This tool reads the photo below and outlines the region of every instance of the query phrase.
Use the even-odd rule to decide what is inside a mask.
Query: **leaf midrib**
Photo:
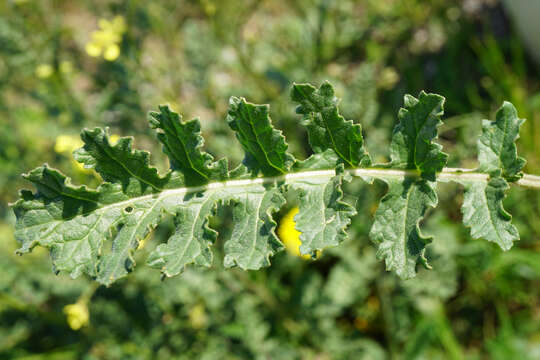
[[[85,212],[69,218],[46,222],[25,227],[25,230],[50,223],[62,221],[69,221],[80,216],[87,216],[91,214],[104,212],[110,209],[132,205],[134,203],[154,197],[156,201],[163,199],[169,196],[187,194],[205,191],[215,191],[232,187],[248,187],[252,185],[256,185],[275,182],[289,182],[300,181],[303,179],[318,178],[329,178],[336,175],[335,170],[315,170],[289,173],[281,175],[268,177],[259,177],[248,179],[231,180],[208,183],[204,185],[193,187],[186,187],[164,190],[159,193],[154,193],[132,198],[116,203],[112,203],[95,209],[91,211]],[[413,169],[397,169],[377,167],[359,168],[348,169],[344,170],[351,175],[356,176],[366,176],[380,179],[395,178],[402,178],[408,176],[416,176],[420,177],[420,172]],[[489,178],[489,173],[476,172],[474,169],[452,168],[444,168],[443,171],[437,173],[437,181],[466,181],[487,182]],[[512,184],[520,186],[535,188],[540,189],[540,176],[525,174],[522,178]]]
[[[108,156],[122,167],[129,174],[134,178],[150,186],[156,190],[161,191],[164,189],[149,182],[143,178],[135,174],[120,161],[112,154],[108,151],[106,147],[102,147],[98,142],[94,141],[94,143],[96,146],[101,148]]]
[[[202,176],[205,180],[209,180],[209,177],[194,166],[190,156],[185,145],[185,144],[180,136],[176,136],[176,134],[173,134],[172,131],[168,131],[168,129],[164,129],[164,131],[168,133],[171,137],[171,138],[175,138],[179,140],[179,142],[183,149],[190,167],[192,169],[197,173]],[[167,141],[167,146],[169,150],[169,152],[174,158],[174,152],[170,147],[168,142]]]
[[[333,136],[333,132],[329,130],[329,126],[327,122],[322,114],[322,110],[316,104],[309,100],[309,98],[305,95],[304,91],[299,88],[296,89],[303,95],[301,96],[303,96],[318,109],[321,114],[321,118],[325,127],[327,134],[328,134],[332,144],[332,146],[335,152],[345,161],[352,167],[356,166],[355,165],[341,153],[336,144]]]
[[[258,146],[262,152],[268,164],[272,167],[276,169],[279,173],[283,174],[287,173],[283,169],[272,163],[268,157],[268,155],[264,147],[262,146],[252,120],[251,112],[246,105],[245,109],[247,113],[247,119],[243,111],[238,112],[243,119],[248,123],[251,129],[256,140]],[[244,137],[248,138],[242,129],[242,126],[239,125],[238,128]],[[271,129],[271,135],[273,132]]]

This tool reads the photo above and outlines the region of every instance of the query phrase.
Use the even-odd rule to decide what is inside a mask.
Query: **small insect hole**
[[[124,209],[127,213],[131,213],[133,211],[133,207],[129,206]]]

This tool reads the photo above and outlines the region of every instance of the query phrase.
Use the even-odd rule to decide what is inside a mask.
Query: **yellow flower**
[[[78,330],[89,323],[89,311],[86,303],[78,301],[76,303],[64,306],[63,311],[66,315],[68,324],[72,330]]]
[[[71,153],[78,148],[80,148],[83,144],[82,140],[78,136],[70,135],[60,135],[56,138],[56,142],[54,148],[55,152],[59,154],[66,153]]]
[[[118,141],[120,138],[120,136],[116,134],[113,134],[109,136],[109,142],[112,146],[113,145],[118,142]]]
[[[126,31],[126,27],[125,20],[122,16],[116,16],[111,20],[113,21],[109,21],[105,19],[101,19],[99,20],[98,25],[103,31],[107,31],[118,34],[122,34]]]
[[[109,61],[113,61],[118,58],[118,57],[120,54],[120,47],[114,43],[106,48],[103,56],[104,58],[105,59]]]
[[[293,208],[281,219],[278,230],[278,235],[283,242],[287,251],[292,255],[301,257],[305,259],[311,259],[311,256],[309,254],[301,255],[300,250],[301,243],[300,236],[300,232],[296,230],[295,225],[294,217],[299,211],[298,207]],[[317,257],[321,256],[319,250],[317,253]]]
[[[86,169],[84,164],[77,161],[73,158],[71,158],[72,166],[74,166],[78,172],[85,173],[89,174],[93,172],[92,169],[87,168]]]
[[[120,44],[122,39],[122,35],[126,30],[126,24],[124,18],[121,16],[117,16],[112,20],[100,19],[98,25],[100,29],[93,32],[91,36],[92,39],[86,44],[85,49],[88,54],[93,57],[98,57],[102,55],[105,60],[110,61],[116,60],[120,54]]]
[[[83,146],[83,142],[78,136],[70,135],[59,135],[56,139],[54,148],[55,152],[59,154],[70,155],[77,149]],[[78,171],[86,173],[90,173],[93,171],[91,169],[85,168],[83,164],[77,161],[71,156],[72,164]],[[113,145],[121,138],[116,134],[112,134],[109,138],[109,144]]]
[[[36,75],[40,78],[46,78],[50,77],[53,73],[54,72],[54,68],[49,64],[41,64],[37,66],[35,71]]]
[[[189,322],[194,329],[199,329],[203,328],[207,325],[208,319],[205,309],[204,305],[202,304],[197,304],[190,309],[188,313]]]
[[[93,42],[89,42],[88,44],[87,42],[85,49],[88,55],[93,56],[91,57],[96,57],[100,56],[102,51],[102,47],[97,44]]]

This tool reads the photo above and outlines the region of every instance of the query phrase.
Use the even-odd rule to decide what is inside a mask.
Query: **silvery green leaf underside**
[[[504,250],[510,249],[515,241],[519,240],[519,233],[515,226],[511,224],[512,216],[504,210],[502,202],[509,187],[508,183],[501,177],[496,177],[487,182],[461,182],[465,188],[464,201],[462,206],[463,220],[464,225],[471,228],[471,236],[476,239],[482,238],[497,244]]]
[[[519,179],[522,175],[521,171],[527,161],[517,155],[517,148],[515,142],[519,137],[519,130],[525,120],[518,117],[516,108],[510,102],[504,102],[500,109],[496,112],[496,120],[492,122],[488,120],[484,120],[482,124],[482,134],[478,140],[478,150],[479,170],[483,172],[490,173],[499,172],[501,176],[511,181]]]
[[[410,278],[416,275],[416,265],[420,263],[429,268],[424,254],[426,245],[432,241],[432,237],[426,237],[421,233],[420,224],[428,208],[434,208],[437,204],[436,183],[423,179],[405,178],[404,181],[396,180],[386,180],[389,189],[387,194],[383,197],[375,215],[375,219],[370,232],[371,239],[378,246],[377,257],[385,260],[387,270],[394,270],[401,278]]]
[[[482,126],[482,133],[478,140],[478,151],[479,171],[489,173],[490,177],[489,182],[461,182],[465,188],[464,199],[462,207],[463,223],[471,229],[471,236],[476,239],[482,238],[497,244],[504,250],[510,249],[515,241],[520,238],[517,228],[511,223],[512,216],[503,209],[503,201],[509,188],[508,182],[516,181],[523,176],[521,171],[526,161],[517,155],[517,148],[515,142],[519,137],[519,129],[525,120],[518,118],[516,108],[511,104],[505,101],[497,112],[495,121],[484,120]]]

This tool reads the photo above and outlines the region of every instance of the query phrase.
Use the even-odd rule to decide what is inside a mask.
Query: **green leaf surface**
[[[390,150],[391,162],[392,167],[418,170],[424,178],[433,181],[435,180],[435,174],[443,169],[447,161],[448,155],[441,151],[442,146],[432,141],[437,138],[437,127],[442,124],[440,118],[443,113],[443,105],[445,100],[442,96],[434,94],[427,94],[422,91],[418,99],[410,95],[405,95],[404,100],[404,107],[400,109],[398,114],[399,122],[394,129]]]
[[[495,121],[483,120],[482,125],[482,133],[477,142],[478,150],[479,171],[490,174],[490,179],[486,182],[473,182],[461,181],[465,188],[464,199],[461,210],[463,214],[463,223],[471,229],[471,236],[476,239],[481,238],[496,243],[504,250],[510,249],[515,241],[520,239],[518,230],[511,222],[512,216],[503,209],[503,201],[509,188],[508,182],[518,181],[523,175],[521,171],[526,161],[517,155],[517,149],[515,142],[519,137],[519,129],[525,120],[518,117],[515,107],[511,103],[505,102],[497,112]]]
[[[84,272],[96,277],[102,261],[101,250],[104,242],[111,239],[117,225],[120,225],[124,215],[122,206],[111,207],[111,203],[117,201],[121,204],[128,198],[121,190],[121,185],[106,183],[97,190],[90,190],[85,187],[76,187],[71,184],[70,180],[56,170],[43,166],[32,171],[25,177],[35,184],[38,191],[35,195],[26,190],[21,193],[21,199],[12,206],[19,220],[16,225],[15,235],[21,244],[20,254],[28,252],[35,246],[39,245],[50,248],[54,266],[56,271],[67,270],[75,277]],[[105,208],[109,209],[106,217],[101,210]]]
[[[218,162],[213,162],[213,157],[209,154],[199,149],[205,144],[200,132],[200,123],[198,119],[183,122],[181,116],[175,112],[171,111],[168,106],[159,106],[159,112],[150,112],[150,126],[158,131],[157,135],[158,139],[163,145],[163,151],[169,157],[171,164],[171,169],[180,171],[184,176],[187,185],[200,185],[208,182],[212,180],[222,180],[227,178],[227,163],[225,158]]]
[[[108,286],[118,279],[123,277],[131,271],[135,265],[135,261],[133,257],[134,251],[138,248],[140,241],[144,239],[158,224],[163,211],[163,203],[159,200],[149,198],[142,201],[138,201],[131,207],[124,208],[121,212],[129,214],[129,216],[119,216],[116,225],[117,229],[117,233],[112,241],[110,252],[101,252],[98,267],[97,281]],[[103,211],[101,216],[110,216],[111,214]]]
[[[238,266],[245,270],[256,270],[270,265],[269,257],[282,250],[283,246],[275,233],[276,222],[272,219],[272,214],[280,209],[285,203],[285,199],[278,188],[273,185],[262,186],[262,185],[250,187],[248,192],[240,188],[236,194],[231,194],[231,198],[234,203],[233,214],[233,230],[230,239],[224,243],[225,256],[223,264],[227,267]]]
[[[296,112],[303,115],[303,123],[307,127],[310,144],[315,153],[320,153],[324,152],[328,149],[332,149],[344,163],[346,167],[365,167],[371,165],[371,160],[364,147],[364,143],[361,126],[350,120],[346,120],[339,112],[338,105],[339,99],[335,97],[333,87],[328,82],[324,82],[318,89],[309,84],[294,84],[291,91],[291,96],[292,100],[300,104],[297,108]]]
[[[283,174],[287,173],[289,169],[294,162],[294,158],[291,154],[287,153],[288,146],[281,132],[273,128],[271,122],[269,114],[269,106],[252,104],[247,102],[243,98],[231,97],[229,103],[229,109],[227,119],[229,126],[236,132],[236,136],[247,154],[243,162],[253,175],[257,175],[260,171],[263,175],[269,176]]]
[[[423,218],[427,209],[436,207],[438,200],[436,189],[436,183],[427,180],[408,177],[402,181],[386,179],[389,189],[387,194],[383,197],[375,214],[374,222],[370,232],[370,238],[378,246],[377,257],[385,260],[387,270],[394,270],[399,277],[406,279],[414,277],[416,273],[416,264],[420,263],[429,268],[425,255],[425,246],[431,242],[433,238],[424,236],[421,232],[419,225]]]
[[[68,272],[74,277],[86,273],[107,286],[128,274],[135,266],[134,253],[166,215],[173,217],[176,229],[167,242],[156,245],[146,262],[168,276],[178,275],[189,265],[211,266],[213,261],[212,247],[218,238],[217,232],[209,227],[209,220],[220,206],[232,206],[231,237],[223,243],[224,266],[253,270],[270,265],[270,257],[284,248],[275,233],[276,223],[272,216],[285,205],[285,192],[291,190],[287,198],[297,196],[299,211],[294,220],[301,239],[300,253],[314,256],[318,251],[341,244],[347,236],[345,231],[356,211],[354,207],[343,201],[343,181],[349,181],[352,175],[360,177],[370,184],[376,177],[388,183],[388,191],[377,209],[370,235],[387,267],[403,278],[414,277],[417,263],[429,266],[423,253],[431,238],[423,235],[419,226],[428,209],[437,206],[436,176],[444,167],[447,157],[433,141],[436,137],[444,99],[438,95],[421,93],[418,99],[406,95],[404,108],[400,110],[390,149],[391,163],[369,168],[370,160],[364,149],[360,126],[344,119],[339,113],[332,87],[327,82],[318,89],[306,84],[294,86],[291,97],[300,104],[298,111],[303,115],[313,153],[307,160],[297,161],[287,151],[288,147],[282,134],[272,126],[268,106],[248,103],[243,99],[231,97],[227,120],[245,152],[243,164],[229,172],[226,158],[215,162],[211,155],[202,150],[203,141],[199,120],[183,122],[180,116],[164,105],[150,115],[149,121],[170,161],[170,169],[162,176],[150,163],[150,153],[132,148],[132,138],[121,138],[115,145],[111,143],[106,129],[82,130],[84,146],[73,154],[87,168],[94,168],[104,180],[96,189],[73,185],[61,172],[44,165],[23,176],[36,187],[37,192],[22,190],[20,200],[12,205],[17,218],[15,235],[21,245],[18,254],[29,252],[37,245],[49,249],[54,270]],[[458,170],[445,171],[443,181],[454,180],[465,185],[464,224],[469,226],[473,237],[483,237],[507,249],[520,237],[502,206],[509,181],[518,180],[524,161],[517,156],[514,142],[522,122],[511,105],[504,103],[495,122],[485,122],[479,145],[481,173]],[[527,184],[536,183],[536,178],[528,175]]]
[[[55,270],[69,272],[74,278],[85,272],[107,286],[130,272],[135,264],[133,255],[139,244],[159,223],[164,212],[175,216],[176,231],[166,243],[158,245],[147,260],[150,265],[159,269],[167,276],[179,274],[190,264],[209,266],[213,263],[211,247],[218,234],[208,227],[208,219],[219,205],[234,204],[232,223],[234,236],[225,243],[225,265],[254,270],[269,265],[269,257],[283,248],[274,232],[275,224],[271,214],[279,210],[285,201],[278,186],[247,179],[225,186],[228,176],[226,159],[215,163],[212,157],[201,150],[203,141],[198,120],[182,122],[181,117],[166,107],[160,107],[160,111],[151,113],[150,123],[170,160],[171,170],[161,177],[149,163],[149,153],[132,149],[132,138],[123,138],[111,145],[106,129],[83,130],[84,146],[74,153],[77,160],[96,170],[105,181],[96,190],[73,186],[69,179],[56,170],[44,166],[29,173],[26,177],[36,185],[37,193],[22,191],[22,199],[13,205],[18,218],[16,235],[22,245],[20,253],[29,252],[36,244],[49,248]],[[285,161],[280,164],[282,171],[287,171],[295,159],[278,148],[286,150],[287,146],[279,132],[271,127],[267,106],[248,104],[244,102],[238,110],[241,115],[252,116],[257,122],[251,124],[257,129],[256,136],[260,150]],[[230,174],[245,179],[245,170],[241,169]],[[254,170],[247,161],[246,170]],[[262,165],[257,170],[269,169]]]
[[[487,182],[462,182],[465,188],[464,201],[462,206],[463,220],[464,225],[471,228],[471,236],[476,239],[483,238],[489,241],[496,243],[504,250],[510,249],[515,241],[519,240],[519,233],[515,226],[511,224],[512,216],[504,210],[503,205],[505,194],[509,187],[508,183],[501,177],[496,177]]]
[[[173,276],[183,272],[186,266],[190,264],[195,264],[209,267],[212,263],[212,253],[210,247],[215,241],[217,237],[217,232],[208,227],[208,222],[209,218],[214,212],[216,208],[218,199],[215,192],[207,192],[191,195],[186,202],[182,193],[175,201],[175,196],[171,197],[168,201],[172,206],[177,200],[180,205],[176,210],[175,222],[176,230],[166,243],[158,245],[154,251],[150,254],[147,263],[154,268],[159,268],[164,275],[169,276]]]
[[[482,134],[478,141],[478,149],[479,171],[490,173],[496,172],[500,172],[504,178],[511,182],[515,181],[522,177],[521,169],[525,166],[526,160],[517,155],[517,149],[515,142],[519,137],[519,129],[526,119],[520,119],[514,106],[508,102],[504,102],[500,109],[496,112],[496,120],[492,122],[488,120],[484,120],[482,126]]]
[[[96,128],[92,130],[84,129],[80,135],[85,145],[74,152],[74,156],[77,161],[83,163],[86,168],[92,168],[96,170],[105,181],[112,183],[118,183],[122,184],[124,192],[135,196],[150,192],[156,192],[162,190],[168,181],[168,177],[160,177],[156,168],[149,166],[149,152],[138,150],[132,150],[132,143],[133,139],[129,137],[120,138],[116,144],[110,145],[108,129]]]
[[[300,253],[316,256],[316,252],[324,249],[328,247],[333,247],[338,245],[348,237],[345,230],[351,221],[351,217],[356,214],[355,208],[342,200],[343,194],[341,187],[344,176],[341,174],[331,178],[310,178],[292,183],[291,188],[299,193],[299,212],[295,217],[295,228],[301,232],[300,238],[301,242]]]
[[[443,112],[444,98],[438,95],[426,93],[422,91],[417,99],[410,95],[404,96],[404,106],[398,113],[399,122],[394,129],[390,150],[391,163],[385,166],[416,170],[420,172],[421,178],[409,177],[402,179],[383,179],[388,185],[388,192],[382,199],[376,212],[374,222],[370,232],[370,238],[378,247],[377,256],[385,260],[387,270],[392,270],[403,279],[415,277],[417,263],[422,263],[425,267],[430,268],[424,255],[426,245],[432,241],[432,237],[425,237],[421,232],[419,226],[427,209],[436,207],[438,200],[436,192],[436,173],[441,171],[445,166],[448,155],[442,152],[442,146],[432,141],[437,138],[437,128],[441,123],[440,117]]]

